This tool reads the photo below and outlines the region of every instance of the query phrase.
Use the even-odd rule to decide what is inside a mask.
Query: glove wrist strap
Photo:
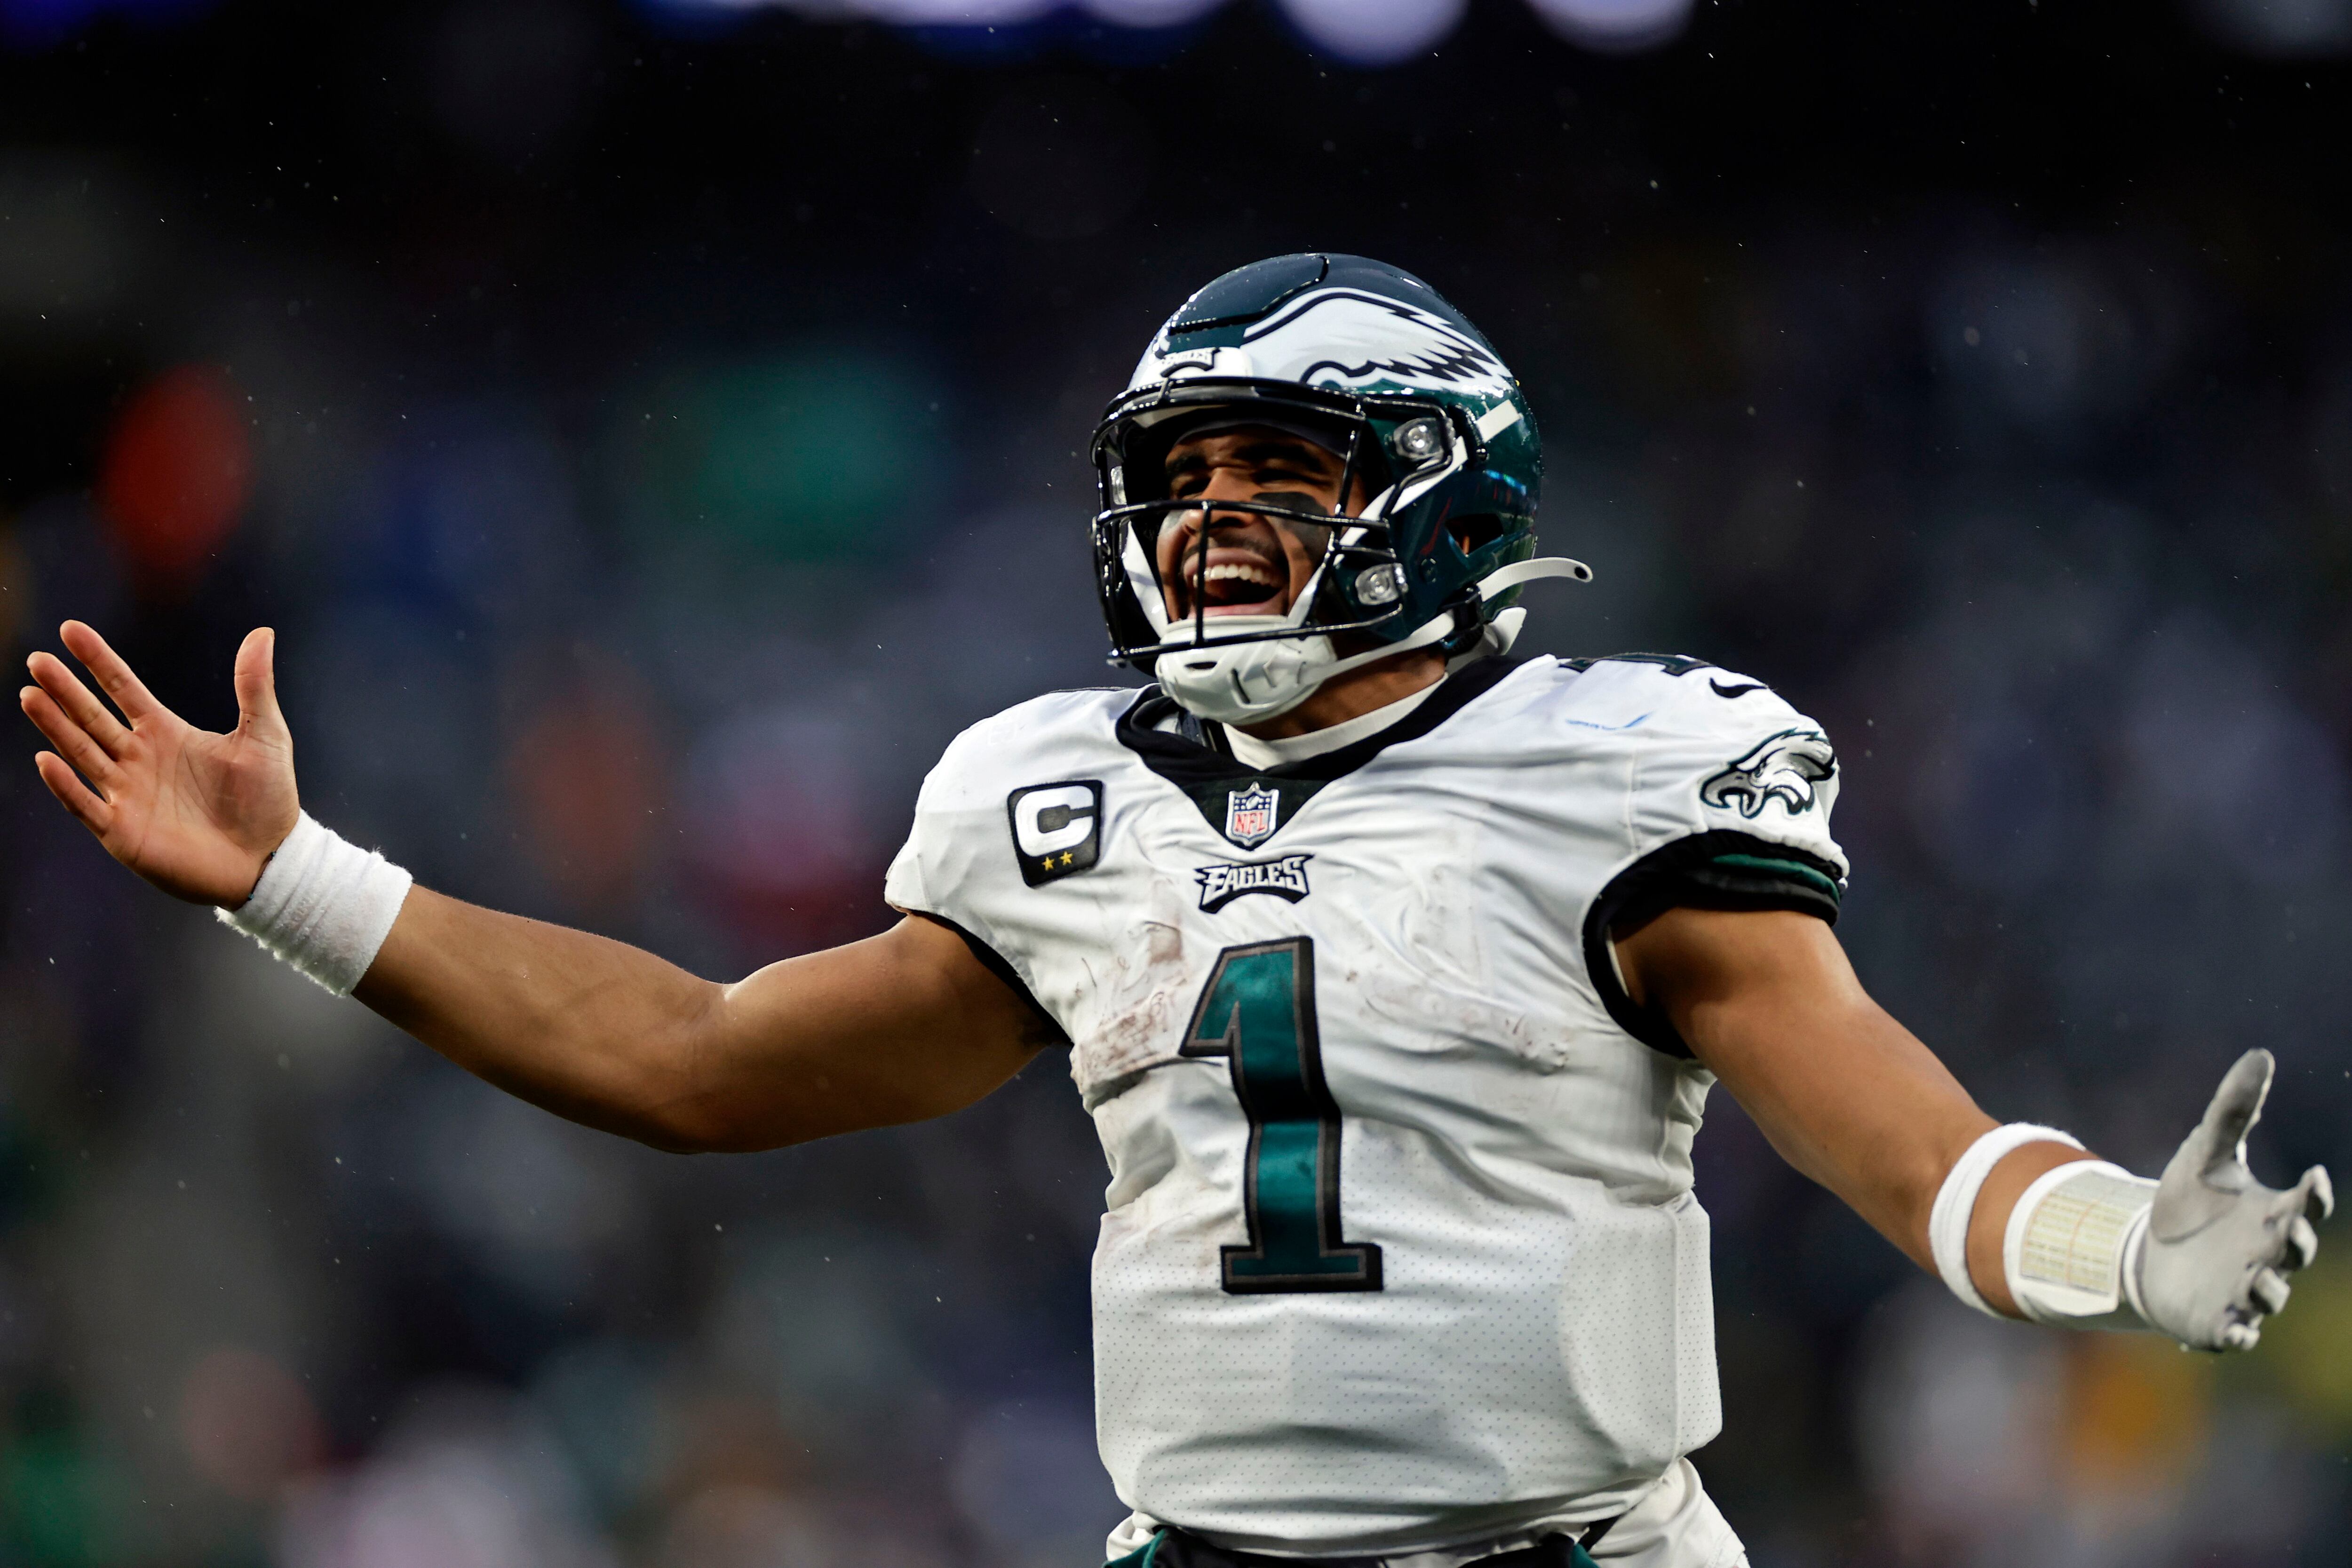
[[[2007,1285],[2021,1311],[2032,1321],[2074,1328],[2125,1329],[2145,1327],[2127,1264],[2144,1233],[2157,1184],[2108,1162],[2085,1160],[2055,1167],[2036,1178],[2011,1209],[2004,1237],[2003,1260]]]

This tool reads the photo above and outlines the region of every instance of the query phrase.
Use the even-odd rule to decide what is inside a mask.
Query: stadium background
[[[580,0],[352,5],[0,0],[0,636],[19,658],[68,614],[93,620],[191,718],[223,726],[236,637],[273,623],[309,806],[454,893],[634,939],[714,975],[879,927],[878,882],[923,771],[958,727],[1044,688],[1105,680],[1083,540],[1090,425],[1161,316],[1217,271],[1279,250],[1352,248],[1423,272],[1477,320],[1527,381],[1549,445],[1544,541],[1596,564],[1596,586],[1531,595],[1535,649],[1690,651],[1770,680],[1830,726],[1848,762],[1839,829],[1858,867],[1842,932],[1873,989],[1948,1058],[1994,1114],[2061,1122],[2142,1170],[2162,1162],[2235,1051],[2269,1044],[2284,1063],[2255,1167],[2351,1166],[2347,751],[2352,733],[2352,211],[2346,199],[2347,0],[1904,6],[1665,0],[1114,0],[621,7]],[[121,873],[39,790],[26,728],[0,810],[0,1563],[365,1568],[1078,1568],[1118,1511],[1091,1451],[1084,1272],[1104,1171],[1057,1058],[950,1121],[759,1157],[676,1159],[570,1127],[486,1089]],[[1775,1157],[1721,1095],[1703,1138],[1729,1425],[1699,1460],[1759,1565],[2341,1563],[2352,1515],[2352,1237],[2338,1234],[2256,1356],[2219,1364],[2137,1339],[2058,1337],[1972,1319]]]

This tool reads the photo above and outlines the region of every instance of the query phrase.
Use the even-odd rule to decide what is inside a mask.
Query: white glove
[[[2164,1171],[2141,1231],[2127,1247],[2123,1274],[2131,1304],[2148,1326],[2193,1350],[2250,1350],[2258,1341],[2262,1319],[2284,1308],[2290,1292],[2284,1275],[2310,1262],[2318,1246],[2312,1222],[2333,1212],[2332,1188],[2326,1168],[2314,1165],[2290,1190],[2271,1190],[2257,1182],[2245,1163],[2244,1137],[2259,1117],[2275,1067],[2268,1050],[2246,1052],[2225,1076],[2198,1128],[2184,1142]]]

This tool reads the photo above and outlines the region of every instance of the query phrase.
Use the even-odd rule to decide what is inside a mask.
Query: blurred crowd
[[[1841,931],[1867,984],[2002,1118],[2054,1121],[2141,1171],[2159,1166],[2236,1052],[2265,1044],[2283,1064],[2253,1163],[2267,1178],[2352,1152],[2352,973],[2335,950],[2352,921],[2352,205],[2303,159],[2347,107],[2347,5],[1886,16],[1700,6],[1679,42],[1626,56],[1563,42],[1554,6],[1386,7],[1444,21],[1414,58],[1371,69],[1300,20],[1330,6],[1165,5],[1158,30],[1047,5],[703,17],[545,0],[354,8],[6,3],[0,64],[0,638],[20,658],[69,615],[95,623],[187,717],[229,723],[228,658],[248,626],[273,624],[307,808],[450,893],[630,939],[714,977],[883,927],[879,884],[924,771],[960,727],[1046,688],[1111,683],[1086,557],[1088,432],[1161,317],[1217,271],[1289,248],[1352,248],[1422,272],[1477,320],[1527,383],[1548,443],[1542,540],[1596,566],[1594,585],[1533,595],[1525,652],[1687,651],[1770,681],[1828,726],[1846,761],[1838,830],[1857,868]],[[26,727],[0,805],[0,1564],[377,1568],[1080,1568],[1122,1511],[1092,1451],[1086,1271],[1106,1173],[1057,1056],[950,1121],[761,1156],[675,1158],[570,1126],[481,1085],[120,871],[39,789]],[[2352,1241],[2334,1237],[2254,1356],[2214,1363],[2143,1338],[2065,1337],[1973,1317],[1801,1177],[1717,1094],[1697,1154],[1714,1231],[1727,1431],[1696,1459],[1762,1568],[2339,1563],[2352,1520]]]

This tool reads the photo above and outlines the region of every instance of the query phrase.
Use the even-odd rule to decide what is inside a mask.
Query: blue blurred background
[[[98,624],[189,717],[226,726],[237,637],[273,623],[310,809],[453,893],[635,940],[712,976],[881,928],[880,879],[923,772],[959,727],[1045,688],[1107,680],[1086,559],[1087,435],[1160,318],[1216,272],[1285,249],[1357,249],[1423,272],[1479,321],[1528,383],[1549,444],[1545,542],[1595,563],[1597,585],[1534,597],[1531,648],[1687,650],[1769,679],[1831,726],[1849,766],[1839,829],[1857,865],[1843,934],[1874,992],[1942,1052],[1995,1115],[2060,1122],[2141,1170],[2159,1165],[2236,1051],[2267,1044],[2284,1064],[2256,1169],[2352,1163],[2347,769],[2352,718],[2352,205],[2344,161],[2352,0],[1874,5],[1676,0],[461,0],[311,7],[261,0],[0,0],[0,636],[19,658],[68,614]],[[1092,1454],[1085,1273],[1105,1170],[1058,1058],[947,1122],[758,1157],[677,1159],[573,1128],[493,1092],[120,872],[38,788],[27,728],[0,811],[0,1563],[404,1568],[1079,1568],[1120,1511]],[[2065,1338],[1972,1318],[1775,1156],[1720,1095],[1698,1150],[1716,1251],[1728,1429],[1698,1460],[1762,1567],[2344,1563],[2352,1509],[2352,1245],[2339,1236],[2255,1356],[2217,1364],[2141,1339]]]

